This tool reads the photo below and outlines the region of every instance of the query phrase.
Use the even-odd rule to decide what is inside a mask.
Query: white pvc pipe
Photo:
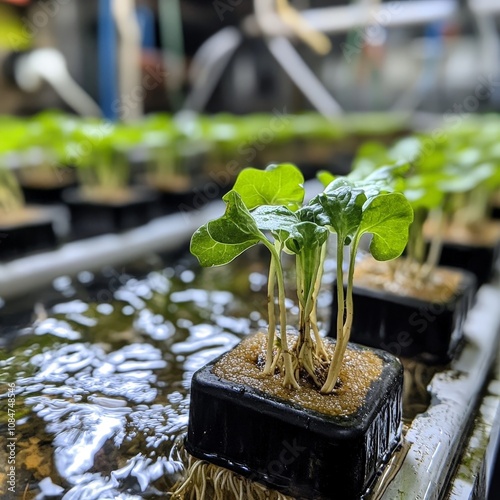
[[[302,10],[301,14],[311,27],[321,32],[331,34],[348,32],[353,29],[365,27],[370,24],[377,24],[384,27],[393,27],[417,25],[450,18],[457,11],[458,7],[456,0],[415,0],[407,2],[400,2],[396,1],[384,3],[378,6],[361,4]],[[244,24],[247,31],[255,33],[256,27],[260,27],[262,33],[268,36],[283,36],[292,37],[294,34],[291,28],[283,22],[272,7],[272,3],[267,0],[255,0],[255,15],[256,23],[249,19]]]
[[[64,57],[61,52],[53,48],[42,48],[31,51],[20,57],[15,68],[15,76],[18,86],[23,90],[27,92],[34,92],[39,90],[42,85],[43,81],[48,82],[65,102],[73,109],[82,115],[98,116],[102,115],[100,108],[95,102],[77,83],[72,77],[69,72]]]
[[[277,37],[268,40],[268,47],[275,58],[285,71],[289,77],[297,86],[301,90],[303,94],[320,113],[328,118],[342,113],[342,108],[326,89],[321,82],[303,60],[288,39],[284,37]]]
[[[195,230],[210,219],[223,215],[223,203],[213,202],[202,210],[174,214],[157,219],[142,227],[120,234],[99,236],[66,244],[57,250],[22,258],[0,265],[0,298],[7,299],[21,295],[39,287],[45,286],[60,275],[72,275],[85,270],[97,270],[107,265],[116,265],[129,262],[150,252],[171,250],[176,249],[189,240]]]

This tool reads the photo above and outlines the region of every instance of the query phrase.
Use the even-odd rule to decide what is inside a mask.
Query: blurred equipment
[[[99,107],[94,101],[76,82],[69,73],[65,59],[59,50],[52,48],[43,48],[16,55],[12,62],[12,74],[15,82],[20,89],[26,92],[31,93],[40,91],[44,82],[49,83],[65,103],[79,114],[86,116],[100,116],[101,112]]]
[[[373,26],[379,29],[402,26],[423,25],[451,17],[457,10],[458,6],[455,0],[418,0],[398,3],[389,10],[388,5],[376,0],[369,0],[346,6],[307,9],[300,12],[294,9],[284,0],[273,2],[265,0],[253,0],[254,14],[243,20],[241,33],[234,28],[224,28],[205,42],[196,55],[194,69],[190,72],[191,92],[185,104],[186,108],[199,111],[203,109],[245,36],[262,37],[272,55],[290,79],[300,90],[309,102],[324,116],[331,116],[341,112],[342,108],[315,73],[304,60],[296,48],[292,45],[291,40],[298,38],[318,53],[325,54],[331,49],[331,42],[324,34],[344,33],[355,29],[366,31]],[[410,101],[404,97],[402,101],[416,108],[422,97]],[[366,38],[366,33],[360,33],[362,37]]]

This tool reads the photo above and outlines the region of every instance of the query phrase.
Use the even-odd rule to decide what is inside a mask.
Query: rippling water
[[[194,371],[232,347],[245,335],[265,325],[266,279],[263,268],[249,260],[240,260],[229,268],[197,270],[191,262],[170,267],[157,266],[137,276],[124,270],[107,269],[98,274],[80,273],[77,278],[62,277],[54,281],[50,291],[52,306],[40,302],[35,306],[36,318],[32,324],[18,330],[0,352],[0,427],[0,463],[6,462],[7,410],[6,383],[16,382],[16,495],[7,492],[4,470],[0,470],[0,495],[4,498],[125,499],[166,497],[169,489],[183,471],[183,466],[172,451],[175,441],[187,428],[190,380]]]

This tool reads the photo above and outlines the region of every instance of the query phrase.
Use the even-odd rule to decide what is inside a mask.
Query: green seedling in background
[[[127,192],[130,176],[130,167],[128,154],[131,149],[141,143],[142,133],[139,126],[113,124],[93,119],[86,119],[71,134],[71,141],[67,147],[67,159],[76,166],[80,182],[84,191],[87,196],[105,198],[120,196]]]

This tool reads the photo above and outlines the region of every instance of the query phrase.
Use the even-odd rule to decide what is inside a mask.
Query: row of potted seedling
[[[180,209],[200,208],[206,201],[228,190],[242,167],[252,161],[259,163],[280,156],[297,156],[300,150],[305,161],[326,165],[334,153],[340,154],[339,145],[350,143],[352,149],[372,128],[352,117],[335,124],[316,114],[306,114],[295,117],[280,113],[272,115],[263,114],[240,117],[224,114],[211,117],[186,114],[174,118],[166,114],[152,115],[135,124],[113,124],[96,119],[82,119],[56,112],[45,112],[28,119],[0,117],[0,173],[2,180],[0,191],[0,228],[6,236],[0,250],[0,259],[5,260],[28,252],[53,246],[56,241],[52,225],[53,213],[38,207],[25,208],[26,203],[64,202],[70,208],[72,223],[72,239],[125,230],[146,223],[154,217]],[[390,137],[402,127],[401,118],[387,117],[385,129],[377,135]]]
[[[408,119],[403,115],[376,114],[348,115],[335,121],[329,120],[316,113],[290,115],[284,111],[271,114],[264,113],[240,116],[223,113],[210,116],[184,113],[173,116],[161,113],[149,115],[139,122],[115,125],[98,119],[84,119],[52,111],[43,112],[31,118],[0,117],[0,130],[2,137],[0,155],[9,154],[9,162],[13,161],[23,167],[21,178],[27,185],[34,184],[39,186],[61,184],[61,175],[54,182],[53,169],[33,169],[49,165],[78,165],[105,170],[106,166],[95,166],[96,160],[111,161],[108,150],[112,148],[115,156],[139,149],[146,155],[161,173],[193,174],[194,172],[177,171],[179,157],[193,156],[195,152],[204,154],[204,167],[200,167],[205,173],[224,168],[227,163],[239,158],[241,163],[263,166],[271,162],[293,160],[300,165],[307,164],[328,165],[335,154],[346,153],[353,154],[359,144],[368,138],[378,138],[387,142],[408,130]],[[163,174],[161,183],[166,182]],[[118,178],[111,182],[121,182]],[[102,177],[103,173],[93,174]]]
[[[232,190],[223,197],[226,207],[225,215],[202,226],[191,239],[191,251],[203,266],[226,265],[253,245],[262,244],[270,253],[268,284],[268,329],[243,340],[236,348],[200,369],[192,379],[190,417],[185,446],[190,458],[187,479],[175,486],[174,498],[196,498],[195,491],[210,491],[213,498],[224,498],[225,491],[217,491],[218,484],[258,499],[260,489],[226,471],[231,471],[292,497],[362,499],[401,440],[403,370],[398,358],[386,351],[432,363],[448,363],[459,347],[463,323],[478,284],[488,280],[497,261],[500,238],[500,225],[488,219],[489,203],[500,185],[500,172],[496,155],[497,119],[483,125],[487,133],[477,137],[477,122],[451,132],[431,149],[425,147],[428,136],[407,137],[390,148],[368,143],[360,152],[348,177],[336,177],[324,171],[319,176],[325,187],[323,192],[304,205],[303,176],[292,164],[272,165],[265,170],[243,169]],[[328,339],[320,337],[316,313],[324,263],[329,251],[334,252],[337,261],[334,308]],[[300,313],[298,324],[289,324],[285,302],[288,288],[295,290]],[[283,274],[283,254],[295,256],[295,286],[288,287]],[[365,234],[371,235],[368,252],[359,252]],[[270,467],[280,458],[280,467]],[[462,265],[465,270],[445,265]]]
[[[57,243],[54,228],[54,210],[45,208],[40,204],[65,202],[71,210],[73,237],[84,237],[102,233],[118,231],[148,222],[153,209],[158,202],[158,196],[146,189],[138,190],[130,185],[131,168],[128,156],[133,147],[156,133],[162,134],[163,126],[159,123],[150,124],[146,127],[115,125],[92,119],[83,120],[57,113],[47,112],[30,119],[4,118],[0,121],[0,132],[2,136],[0,156],[0,173],[2,177],[0,197],[0,227],[5,236],[0,247],[0,260],[18,257],[35,250],[51,248]],[[152,161],[149,171],[154,172],[163,168],[159,161]],[[165,168],[171,172],[173,168],[170,163]],[[165,144],[160,148],[168,150]]]
[[[414,220],[410,227],[408,243],[404,257],[382,265],[367,257],[360,261],[356,275],[356,297],[364,312],[354,321],[355,340],[368,345],[382,347],[398,355],[416,357],[427,362],[440,363],[449,361],[460,343],[462,327],[476,288],[489,280],[495,271],[500,253],[500,223],[490,217],[495,196],[500,186],[500,167],[494,150],[496,133],[487,138],[486,132],[478,139],[469,127],[451,133],[431,150],[425,148],[425,137],[410,137],[399,142],[390,149],[374,144],[367,144],[361,151],[353,166],[352,177],[362,176],[373,167],[373,158],[385,164],[401,157],[409,166],[409,172],[394,181],[394,188],[401,191],[409,201],[414,212]],[[320,176],[326,184],[332,179],[325,173]],[[500,131],[496,123],[492,130]]]

